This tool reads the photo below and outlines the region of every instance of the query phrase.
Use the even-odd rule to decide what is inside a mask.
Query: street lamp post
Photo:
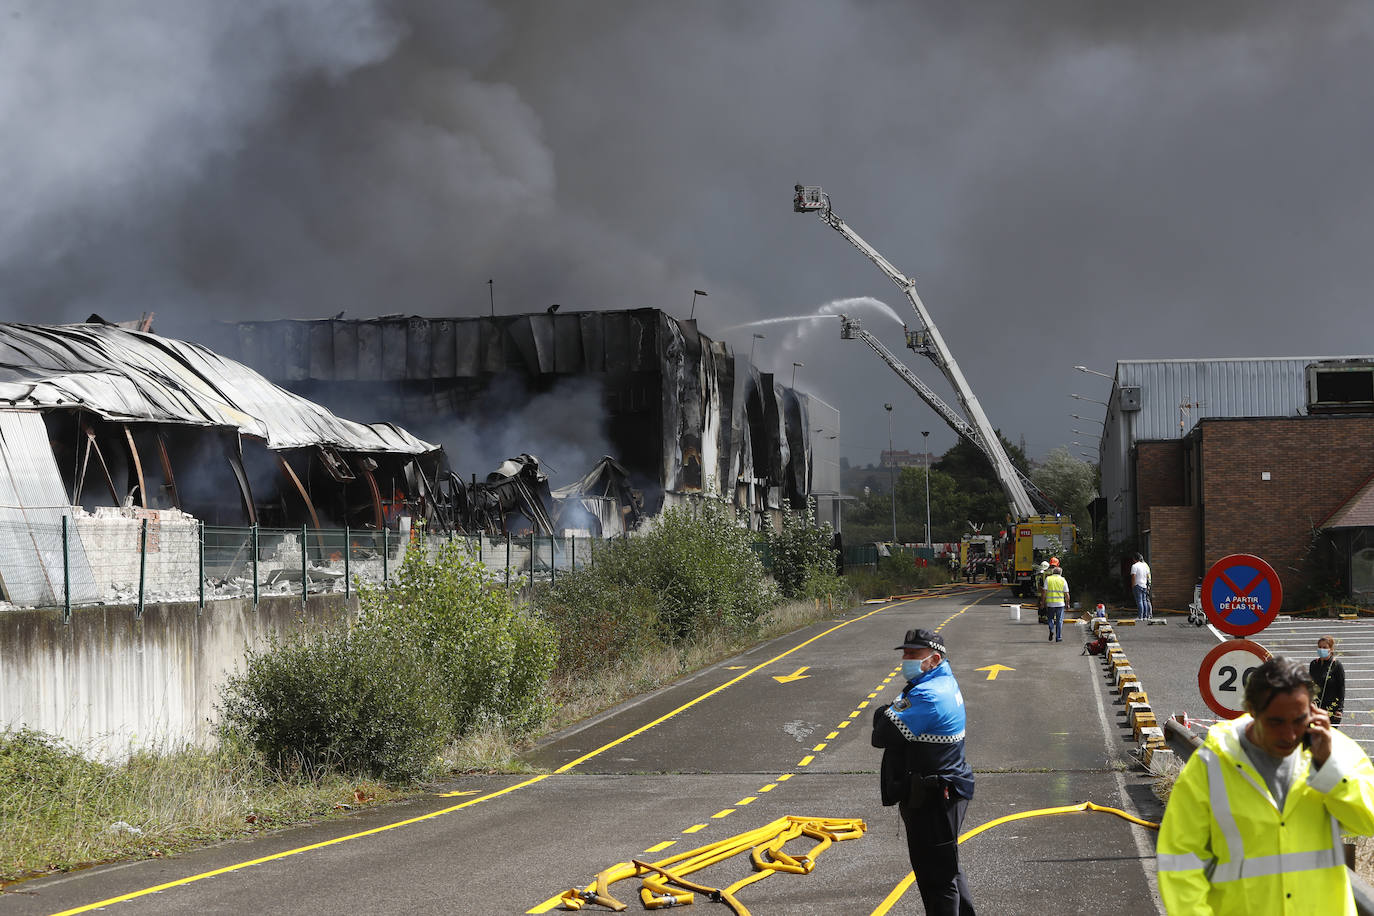
[[[888,459],[891,497],[892,529],[892,544],[897,544],[897,532],[896,513],[894,463],[892,436],[892,417],[893,405],[885,402],[884,407],[888,414],[889,442]]]
[[[765,335],[758,333],[753,333],[752,336],[750,356],[750,365],[753,366],[755,348],[756,344],[759,339],[765,339]]]
[[[1105,425],[1102,420],[1094,418],[1085,417],[1074,414],[1069,415],[1074,419],[1097,423],[1100,425]]]
[[[1111,406],[1106,402],[1101,401],[1083,396],[1072,392],[1069,396],[1074,399],[1097,403],[1105,407]]]
[[[1112,380],[1113,376],[1103,373],[1099,371],[1090,369],[1082,365],[1077,365],[1072,367],[1079,371],[1100,376]]]
[[[794,361],[792,364],[792,373],[791,388],[795,389],[795,385],[796,369],[800,367],[804,367],[804,363]]]
[[[930,465],[929,461],[928,440],[929,431],[922,431],[925,469],[925,487],[926,517],[926,535],[925,542],[927,547],[932,547],[931,534],[929,480],[929,475]]]
[[[708,292],[701,290],[694,290],[689,320],[694,320],[695,301],[698,296],[704,297],[708,296]]]

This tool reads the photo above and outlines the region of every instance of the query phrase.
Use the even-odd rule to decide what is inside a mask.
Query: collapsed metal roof
[[[107,324],[39,325],[0,323],[0,408],[24,410],[85,409],[113,421],[166,423],[232,428],[263,441],[273,451],[328,444],[347,451],[420,455],[439,448],[388,422],[366,424],[343,419],[322,406],[279,387],[246,366],[198,345]]]

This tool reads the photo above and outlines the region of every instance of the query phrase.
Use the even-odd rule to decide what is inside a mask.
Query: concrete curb
[[[1166,775],[1179,767],[1178,757],[1167,745],[1165,734],[1150,703],[1149,698],[1116,636],[1112,622],[1106,618],[1096,617],[1091,619],[1089,625],[1094,637],[1107,640],[1103,656],[1104,672],[1111,680],[1126,706],[1126,718],[1138,747],[1138,758],[1153,775]],[[1134,625],[1134,619],[1118,620],[1119,624]]]

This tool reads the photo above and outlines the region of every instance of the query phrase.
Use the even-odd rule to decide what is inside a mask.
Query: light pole
[[[1075,393],[1068,395],[1074,399],[1097,403],[1105,407],[1111,406],[1106,402],[1101,401],[1083,396]]]
[[[1113,376],[1094,370],[1090,369],[1085,366],[1079,365],[1072,367],[1079,371],[1100,376],[1112,380]]]
[[[691,310],[689,320],[694,320],[695,301],[698,296],[705,297],[708,295],[706,291],[700,290],[694,290],[691,306]]]
[[[1097,423],[1100,425],[1105,425],[1102,420],[1094,418],[1084,417],[1074,414],[1069,415],[1074,419]]]
[[[892,544],[897,544],[897,534],[896,513],[894,463],[892,436],[892,417],[893,405],[885,402],[884,407],[888,415],[889,437],[889,446],[888,455],[891,501],[892,523]]]
[[[792,373],[791,388],[795,390],[795,385],[796,369],[800,367],[804,367],[804,363],[794,361],[792,364]]]
[[[752,336],[750,356],[750,365],[753,366],[755,348],[756,344],[759,339],[765,339],[765,335],[758,333],[754,333]]]
[[[925,542],[927,547],[932,547],[931,534],[930,509],[929,478],[930,463],[929,462],[928,439],[929,431],[922,431],[925,468],[925,478],[926,526],[926,535]]]

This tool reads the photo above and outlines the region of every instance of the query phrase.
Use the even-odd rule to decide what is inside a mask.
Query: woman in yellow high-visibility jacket
[[[1193,754],[1175,782],[1160,830],[1157,849],[1159,890],[1169,914],[1265,916],[1269,914],[1356,914],[1344,857],[1342,834],[1374,834],[1374,766],[1357,743],[1332,728],[1326,714],[1312,703],[1312,681],[1303,665],[1276,656],[1252,671],[1245,685],[1245,716],[1212,726],[1203,747]]]

